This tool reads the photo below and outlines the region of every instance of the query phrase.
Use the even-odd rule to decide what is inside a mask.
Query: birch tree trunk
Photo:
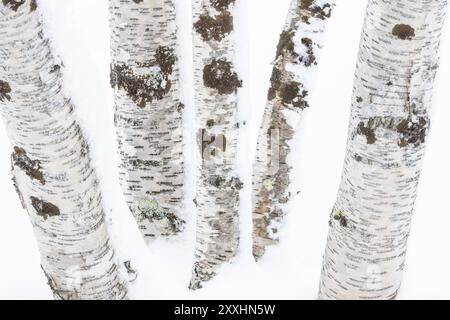
[[[12,161],[13,180],[24,207],[28,210],[40,251],[42,267],[56,299],[125,299],[127,292],[121,281],[106,226],[97,180],[90,162],[88,145],[77,123],[71,101],[65,98],[62,91],[62,76],[59,65],[50,50],[49,40],[44,37],[41,18],[34,0],[3,0],[0,5],[0,110],[13,148]]]
[[[197,234],[195,260],[190,288],[196,289],[201,287],[201,283],[212,278],[220,265],[234,257],[237,251],[239,240],[239,225],[238,218],[239,194],[242,184],[235,171],[238,127],[237,122],[237,89],[243,85],[233,67],[234,48],[233,11],[235,0],[193,0],[194,40],[194,68],[197,114],[197,124],[199,128],[197,134],[199,151],[201,156],[200,173],[197,188],[198,193],[196,201],[198,207],[197,224]]]
[[[179,216],[183,198],[184,168],[182,153],[183,146],[182,131],[182,119],[183,105],[180,101],[178,60],[176,50],[177,45],[174,0],[109,0],[110,5],[111,47],[112,62],[111,67],[111,84],[114,89],[115,99],[115,116],[119,153],[119,167],[120,181],[125,198],[135,218],[144,237],[147,241],[160,236],[168,236],[181,232],[184,222]]]
[[[447,0],[369,0],[358,60],[351,113],[349,135],[343,175],[336,203],[330,218],[330,228],[324,261],[319,295],[321,299],[394,299],[399,289],[404,265],[407,243],[430,121],[429,116],[434,81],[439,62],[439,48],[441,32],[447,5]]]
[[[285,214],[284,205],[288,202],[291,195],[289,191],[291,166],[289,162],[290,152],[290,143],[293,138],[295,129],[303,110],[310,106],[309,95],[312,85],[312,79],[319,58],[318,54],[322,45],[322,36],[334,5],[334,0],[292,0],[286,23],[278,44],[267,102],[258,138],[256,158],[254,163],[252,200],[253,204],[253,255],[257,260],[264,255],[266,246],[277,243],[279,238],[279,228]]]

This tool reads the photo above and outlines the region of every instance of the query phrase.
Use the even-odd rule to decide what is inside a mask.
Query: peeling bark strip
[[[358,60],[350,121],[350,127],[344,171],[336,203],[330,221],[330,228],[323,266],[319,295],[321,299],[394,299],[400,286],[408,238],[429,124],[429,113],[435,76],[439,63],[438,51],[443,23],[447,5],[447,0],[401,0],[391,1],[369,0]]]
[[[113,251],[108,235],[96,177],[88,156],[82,156],[86,151],[87,144],[76,121],[72,103],[64,97],[62,90],[62,74],[53,68],[56,64],[50,49],[49,42],[43,35],[42,22],[34,1],[3,1],[0,5],[0,85],[0,94],[6,99],[1,99],[0,108],[13,149],[12,160],[12,171],[14,184],[24,206],[28,210],[40,251],[42,267],[56,299],[125,299],[127,291],[120,279]]]
[[[190,288],[197,289],[201,287],[203,282],[210,280],[215,274],[221,264],[230,260],[237,252],[239,240],[239,225],[238,218],[239,194],[242,184],[235,173],[236,150],[238,129],[235,125],[237,121],[236,115],[237,109],[237,90],[243,85],[233,67],[234,45],[233,16],[234,0],[194,0],[193,4],[194,38],[194,59],[197,117],[199,153],[201,157],[200,174],[198,181],[198,192],[196,202],[198,210],[197,221],[197,236],[195,258]]]
[[[314,75],[321,43],[321,38],[335,1],[313,0],[293,0],[287,18],[286,23],[278,44],[267,102],[258,139],[256,159],[254,163],[252,200],[253,204],[253,255],[257,260],[263,255],[267,246],[277,243],[279,239],[279,227],[285,214],[284,205],[289,201],[290,195],[289,190],[291,165],[289,164],[290,148],[290,143],[294,135],[295,123],[299,121],[302,110],[309,107],[308,92],[311,88],[302,83]]]
[[[177,45],[174,0],[110,0],[110,24],[112,33],[111,46],[112,61],[111,68],[111,84],[114,89],[115,99],[115,121],[119,150],[119,164],[120,182],[127,202],[146,241],[162,236],[171,236],[181,231],[185,222],[178,217],[182,204],[184,176],[184,166],[182,152],[182,105],[180,101],[178,64],[176,50]]]

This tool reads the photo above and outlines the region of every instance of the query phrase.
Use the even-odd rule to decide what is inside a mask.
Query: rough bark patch
[[[305,66],[308,67],[312,65],[316,65],[317,64],[316,59],[314,52],[313,41],[309,38],[305,37],[301,39],[301,43],[306,47],[306,55],[300,58],[300,62]]]
[[[326,3],[321,6],[315,4],[315,0],[301,0],[300,3],[300,8],[299,6],[301,17],[302,17],[302,21],[308,24],[310,23],[309,21],[311,17],[319,19],[324,20],[330,17],[331,15],[331,11],[332,7],[330,3]]]
[[[398,38],[404,40],[411,40],[415,35],[415,29],[410,26],[411,25],[402,24],[399,24],[395,25],[392,31],[392,34]]]
[[[300,90],[304,86],[300,83],[295,81],[284,82],[282,79],[282,73],[278,68],[274,68],[272,73],[271,80],[271,86],[268,93],[268,100],[273,100],[278,96],[284,106],[291,106],[295,108],[304,109],[308,108],[309,104],[306,98],[308,95],[308,90]]]
[[[375,134],[375,128],[373,128],[370,124],[370,122],[367,126],[364,122],[360,122],[358,125],[357,130],[357,134],[365,136],[367,141],[367,144],[374,144],[377,140]]]
[[[177,60],[173,49],[161,45],[155,52],[154,60],[143,63],[140,67],[150,69],[144,74],[138,74],[128,65],[121,63],[111,66],[111,87],[124,90],[128,93],[127,94],[139,107],[144,108],[148,102],[155,100],[159,100],[163,99],[165,95],[169,93],[171,86],[170,76],[173,71],[173,66]]]
[[[295,51],[295,45],[293,39],[294,34],[295,36],[295,31],[291,29],[290,30],[286,30],[281,33],[278,45],[277,44],[276,58],[277,60],[280,56],[284,55],[283,56],[287,53],[297,57],[298,55]]]
[[[406,119],[401,121],[397,126],[397,131],[400,135],[400,139],[398,143],[399,147],[403,148],[409,145],[417,146],[423,143],[425,143],[427,132],[429,125],[429,119],[426,117],[420,116],[422,117],[409,117]]]
[[[233,31],[233,18],[228,11],[222,11],[218,16],[212,17],[208,15],[201,15],[198,20],[194,25],[195,30],[201,35],[204,41],[209,41],[213,39],[217,41],[220,41]]]
[[[16,12],[20,7],[21,6],[25,3],[26,0],[2,0],[3,5],[10,8],[12,10]]]
[[[30,198],[32,205],[36,212],[36,214],[42,217],[46,220],[50,217],[58,216],[60,215],[60,211],[58,207],[53,204],[39,199],[35,197],[30,197]]]
[[[210,0],[211,4],[216,10],[221,11],[228,8],[230,5],[235,3],[235,0]]]
[[[12,155],[12,161],[13,165],[19,168],[25,172],[29,177],[38,181],[43,185],[45,185],[45,179],[42,170],[41,166],[41,162],[37,160],[31,160],[24,149],[16,146]]]
[[[236,72],[232,71],[232,63],[224,59],[213,59],[211,63],[205,66],[203,72],[203,80],[205,87],[216,89],[220,95],[230,94],[236,92],[238,88],[242,87],[242,82],[239,78]]]
[[[185,221],[179,218],[173,213],[168,211],[161,207],[161,206],[156,200],[152,199],[146,199],[136,206],[136,210],[143,220],[144,219],[151,221],[149,222],[160,221],[164,221],[174,234],[182,231]]]
[[[30,11],[32,12],[36,10],[37,8],[37,4],[36,0],[32,0],[30,3]]]
[[[10,84],[4,81],[0,80],[0,100],[2,103],[5,99],[9,101],[11,100],[11,95],[10,97],[11,89]]]

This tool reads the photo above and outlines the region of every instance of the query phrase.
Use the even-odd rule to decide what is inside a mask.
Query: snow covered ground
[[[236,30],[239,34],[237,64],[246,84],[240,93],[239,118],[248,124],[241,129],[239,169],[246,185],[242,193],[241,216],[241,252],[232,264],[223,267],[218,276],[201,290],[191,293],[187,288],[192,266],[195,233],[195,208],[192,202],[195,192],[194,112],[192,82],[190,0],[177,0],[182,65],[183,97],[186,107],[186,153],[189,172],[186,185],[186,206],[184,214],[188,224],[186,232],[174,239],[158,241],[146,247],[123,199],[118,182],[113,121],[112,92],[109,86],[109,34],[107,0],[39,0],[55,50],[65,63],[66,91],[74,100],[81,123],[90,141],[93,160],[99,177],[111,232],[120,262],[130,261],[139,274],[137,279],[130,287],[130,298],[142,299],[316,299],[322,258],[325,246],[329,213],[334,203],[343,163],[354,71],[366,0],[339,0],[327,33],[315,90],[311,92],[311,108],[306,111],[297,135],[293,152],[295,165],[293,190],[301,191],[292,202],[279,246],[270,248],[262,261],[255,263],[251,256],[251,237],[250,190],[251,166],[271,71],[270,65],[290,0],[238,0]],[[448,120],[450,116],[450,25],[446,25],[442,51],[442,63],[437,82],[431,134],[411,234],[403,285],[399,299],[450,299],[449,251],[450,237],[450,210],[447,199],[450,195],[450,152]],[[51,293],[39,265],[39,256],[27,214],[21,207],[10,178],[10,147],[3,127],[0,131],[0,190],[1,194],[0,253],[0,299],[52,299]]]

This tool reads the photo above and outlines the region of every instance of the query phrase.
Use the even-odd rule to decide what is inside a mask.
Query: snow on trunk
[[[397,0],[393,1],[369,0],[357,66],[352,104],[348,142],[343,175],[336,203],[330,218],[330,228],[324,261],[319,295],[321,299],[394,299],[399,289],[404,265],[407,243],[425,147],[425,143],[430,124],[429,113],[435,76],[439,63],[439,49],[441,33],[447,4],[447,0]]]
[[[62,91],[62,77],[60,65],[52,55],[48,40],[44,36],[41,19],[35,0],[3,0],[0,6],[0,109],[13,150],[12,159],[13,180],[23,205],[27,210],[34,229],[41,256],[42,268],[56,299],[126,299],[127,291],[120,279],[107,229],[96,177],[90,161],[88,145],[81,131],[74,114],[74,107],[69,99],[65,98]]]
[[[213,277],[218,267],[235,256],[239,242],[239,225],[238,218],[239,194],[242,184],[236,173],[236,155],[238,130],[237,119],[237,90],[243,85],[233,66],[234,48],[234,19],[233,12],[235,0],[193,0],[194,44],[194,70],[197,114],[196,118],[198,147],[200,155],[200,175],[198,179],[196,203],[198,207],[197,222],[197,234],[195,260],[190,288],[195,289],[200,288],[202,282],[207,281]]]
[[[284,205],[288,202],[291,195],[289,191],[291,164],[289,160],[291,150],[290,143],[293,138],[295,129],[303,110],[309,107],[309,92],[312,87],[312,80],[318,61],[319,50],[322,46],[322,36],[334,5],[334,0],[292,0],[285,26],[279,41],[268,96],[268,100],[258,138],[256,158],[254,163],[252,200],[253,206],[253,255],[258,260],[265,252],[266,246],[277,243],[279,238],[279,227],[285,214]]]
[[[115,123],[117,134],[119,153],[119,167],[120,181],[125,198],[137,222],[142,233],[147,241],[162,236],[168,236],[178,233],[183,229],[184,221],[180,219],[179,213],[182,206],[184,177],[182,122],[183,105],[180,101],[178,60],[174,0],[110,0],[111,51],[112,58],[111,71],[111,84],[114,89],[115,99]]]

